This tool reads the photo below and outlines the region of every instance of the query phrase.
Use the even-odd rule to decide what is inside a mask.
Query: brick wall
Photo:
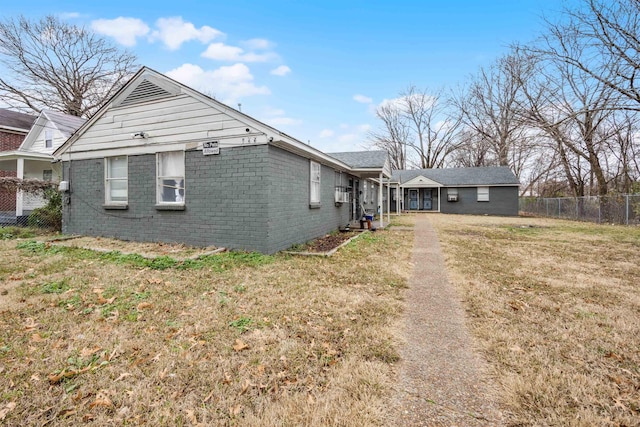
[[[507,186],[503,187],[489,187],[489,202],[477,202],[477,187],[457,188],[458,194],[458,202],[447,202],[447,188],[441,189],[441,212],[445,213],[464,214],[518,216],[518,202],[519,190],[517,186]]]
[[[0,131],[0,151],[10,151],[18,149],[26,135],[8,132]],[[10,191],[0,190],[0,211],[15,211],[16,207],[16,192]],[[4,171],[0,170],[0,177],[16,177],[16,171]]]
[[[336,207],[334,203],[334,180],[333,169],[323,166],[321,181],[321,208],[309,209],[309,160],[274,147],[262,145],[221,149],[220,155],[204,156],[201,151],[187,151],[185,159],[185,211],[161,211],[155,209],[155,155],[130,156],[128,160],[129,172],[128,210],[109,210],[104,208],[104,159],[64,162],[64,179],[70,181],[71,191],[65,198],[63,221],[63,233],[113,237],[127,240],[177,242],[198,246],[215,246],[272,253],[324,234],[348,223],[349,205]]]
[[[18,149],[24,139],[26,135],[1,131],[0,132],[0,151],[10,151]]]
[[[322,165],[321,174],[321,187],[320,208],[309,209],[310,185],[310,169],[309,160],[275,147],[269,147],[269,160],[268,167],[270,180],[269,193],[268,237],[269,241],[268,250],[273,252],[287,248],[296,243],[302,243],[330,232],[349,223],[349,204],[343,204],[339,206],[335,206],[335,174],[334,169]]]

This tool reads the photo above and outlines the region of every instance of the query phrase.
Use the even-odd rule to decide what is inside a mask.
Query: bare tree
[[[523,95],[521,91],[522,82],[529,78],[533,69],[528,59],[516,53],[512,53],[501,58],[493,65],[487,69],[482,69],[466,90],[453,99],[462,116],[463,123],[483,140],[484,144],[491,148],[497,165],[514,167],[510,162],[514,150],[518,152],[520,144],[525,143],[528,137],[527,128],[525,124],[521,119],[520,109]]]
[[[86,29],[65,23],[53,16],[48,16],[38,21],[31,21],[22,16],[17,19],[8,19],[0,23],[0,61],[5,70],[0,76],[0,93],[7,104],[20,109],[26,108],[36,111],[46,108],[77,116],[89,116],[96,111],[103,102],[117,91],[130,75],[137,69],[136,58],[131,52],[121,50]]]
[[[564,9],[565,19],[560,23],[548,22],[549,37],[556,41],[548,46],[547,53],[582,71],[605,86],[617,92],[630,102],[625,108],[640,110],[640,87],[637,80],[640,67],[640,2],[636,0],[582,0],[583,6],[575,9]],[[578,52],[571,48],[577,41],[586,48]]]
[[[410,86],[397,98],[383,103],[377,110],[377,116],[384,122],[382,131],[370,134],[370,138],[375,146],[386,148],[392,156],[403,160],[397,165],[411,166],[422,168],[434,168],[443,166],[452,152],[456,150],[459,145],[459,140],[456,136],[460,124],[460,120],[449,114],[449,107],[440,90],[431,95],[427,90],[419,90],[414,86]]]
[[[406,169],[407,165],[406,158],[406,148],[411,132],[409,127],[400,111],[395,105],[387,103],[378,107],[376,111],[376,116],[383,122],[383,127],[381,131],[373,132],[369,132],[369,138],[375,147],[386,150],[389,154],[392,168],[398,170]]]

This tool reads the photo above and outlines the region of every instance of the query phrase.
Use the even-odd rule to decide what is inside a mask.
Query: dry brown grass
[[[31,244],[17,250],[15,241],[0,241],[0,288],[8,292],[0,309],[0,424],[13,425],[139,425],[227,425],[250,426],[275,425],[333,425],[352,426],[384,424],[385,405],[393,379],[393,365],[398,356],[392,342],[391,326],[402,307],[401,294],[410,271],[411,233],[376,232],[355,240],[330,258],[304,258],[280,255],[274,257],[226,255],[185,264],[160,263],[144,268],[136,258],[99,255],[88,251]]]
[[[472,330],[501,388],[502,400],[510,426],[640,426],[640,233],[640,229],[531,218],[502,218],[434,215],[430,217],[439,234],[452,281],[464,296]]]

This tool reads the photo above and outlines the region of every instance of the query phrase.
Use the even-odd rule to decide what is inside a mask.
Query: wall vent
[[[172,93],[145,79],[118,105],[124,106],[158,99],[174,95]]]

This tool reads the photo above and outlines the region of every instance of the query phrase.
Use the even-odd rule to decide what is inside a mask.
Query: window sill
[[[155,209],[159,211],[184,211],[185,209],[185,205],[183,204],[155,204]]]
[[[321,206],[321,204],[319,203],[310,203],[309,205],[309,209],[319,209]]]
[[[106,210],[127,210],[128,208],[128,204],[103,204],[102,207]]]

